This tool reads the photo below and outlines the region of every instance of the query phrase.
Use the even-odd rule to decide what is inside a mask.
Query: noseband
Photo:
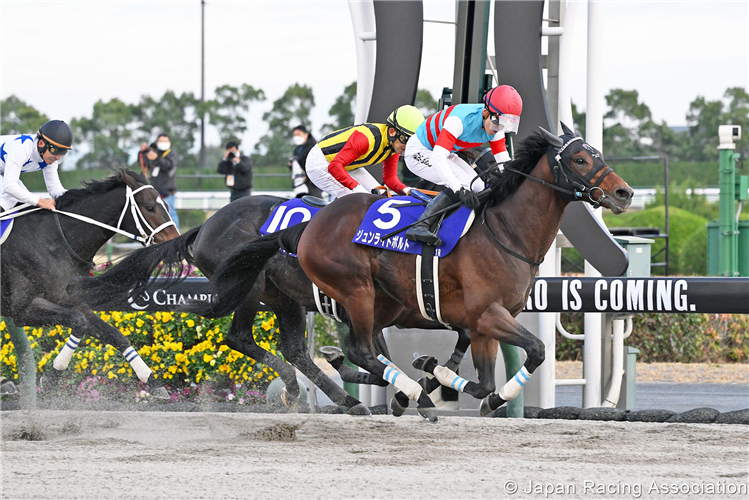
[[[156,234],[157,234],[167,227],[176,225],[169,214],[168,208],[157,192],[157,202],[162,206],[169,217],[168,221],[155,228],[150,225],[140,210],[134,197],[139,192],[145,189],[156,189],[149,185],[145,185],[133,190],[128,186],[126,186],[126,201],[116,227],[119,230],[129,206],[135,225],[141,237],[130,236],[134,239],[144,244],[144,246],[150,246]],[[150,234],[145,231],[143,225],[149,230]]]
[[[595,158],[600,158],[600,153],[583,141],[582,137],[577,136],[570,139],[554,154],[553,147],[549,147],[547,154],[548,163],[556,185],[559,189],[561,198],[568,202],[581,200],[590,203],[594,208],[598,208],[607,197],[603,190],[599,187],[605,177],[614,171],[601,160],[597,162]],[[582,149],[586,149],[593,159],[593,166],[589,172],[583,176],[580,175],[569,167],[571,160],[571,155]],[[578,141],[582,141],[581,147],[573,151],[566,151],[569,146]],[[601,171],[603,171],[596,182],[591,186],[592,179]],[[593,198],[596,192],[600,193],[598,199]]]

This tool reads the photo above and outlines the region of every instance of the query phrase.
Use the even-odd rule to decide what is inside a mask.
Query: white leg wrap
[[[61,371],[67,369],[67,368],[78,345],[81,339],[78,338],[71,334],[62,349],[53,362],[54,369]]]
[[[132,346],[126,349],[123,353],[123,355],[130,364],[140,381],[146,383],[148,380],[152,372],[150,368],[144,362]]]
[[[504,401],[510,401],[514,399],[518,396],[528,380],[530,379],[530,375],[524,365],[518,373],[501,388],[498,394]]]
[[[380,354],[380,355],[377,356],[378,360],[384,364],[400,372],[403,372],[394,363],[387,358]]]
[[[443,366],[437,365],[434,369],[433,373],[435,377],[442,385],[450,387],[460,392],[463,392],[468,380],[461,377],[451,370]]]
[[[386,366],[383,378],[397,389],[407,395],[410,400],[417,401],[422,392],[421,386],[415,381],[409,378],[395,366],[392,362],[382,355],[378,355],[378,360],[385,364]]]

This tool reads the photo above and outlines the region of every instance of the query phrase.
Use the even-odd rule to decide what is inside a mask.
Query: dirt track
[[[20,412],[2,412],[2,498],[436,498],[571,498],[686,498],[685,494],[666,493],[664,486],[702,488],[703,494],[690,493],[689,498],[742,498],[746,495],[730,494],[732,487],[745,488],[749,480],[749,426],[738,425],[494,419],[443,417],[434,425],[415,417],[380,416],[355,418],[344,415],[283,415],[198,413],[41,411],[31,415]],[[704,494],[709,485],[725,489],[725,494]],[[292,427],[297,426],[294,441],[266,440],[289,438]],[[548,492],[562,486],[566,494]],[[518,493],[510,494],[515,483]]]

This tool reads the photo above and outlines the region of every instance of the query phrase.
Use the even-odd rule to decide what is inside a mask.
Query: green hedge
[[[682,251],[688,244],[695,248],[706,248],[707,242],[707,233],[705,229],[707,223],[707,219],[678,208],[670,208],[669,213],[669,250],[670,274],[686,274],[695,269],[700,269],[705,260],[701,264],[680,260]],[[604,219],[608,227],[651,227],[660,228],[661,233],[665,233],[665,207],[661,206],[635,212],[629,212],[619,215],[604,213]],[[651,249],[651,255],[654,255],[664,248],[665,244],[664,239],[656,239]],[[653,273],[663,273],[663,268],[654,268]],[[704,230],[704,239],[694,235]],[[666,257],[662,254],[657,259],[660,263]],[[690,254],[686,251],[684,259],[689,258]]]
[[[645,313],[633,315],[633,333],[624,343],[640,350],[638,359],[643,362],[717,363],[730,362],[749,363],[749,315],[711,314],[666,314]],[[557,333],[556,339],[557,349],[557,360],[582,360],[583,341],[570,340]],[[583,332],[584,315],[580,313],[562,313],[561,323],[569,333],[578,334]]]
[[[716,149],[715,162],[669,162],[669,183],[684,184],[693,184],[697,187],[717,186],[719,182],[718,157]],[[664,167],[662,161],[633,162],[621,161],[610,161],[609,164],[630,186],[643,187],[664,186]]]
[[[292,185],[289,167],[284,166],[254,168],[253,190],[290,190]],[[93,179],[101,179],[111,175],[111,171],[107,169],[89,169],[87,170],[78,170],[60,171],[60,178],[64,188],[71,189],[81,187],[81,181]],[[177,186],[179,190],[195,190],[218,191],[227,189],[223,177],[218,178],[177,178]],[[42,172],[26,173],[21,179],[30,191],[42,192],[46,190]],[[178,168],[177,175],[196,175],[201,170],[193,168]],[[215,169],[208,168],[201,171],[202,175],[217,175]],[[279,177],[262,177],[256,174],[283,174]],[[130,167],[133,171],[141,172],[138,167]]]

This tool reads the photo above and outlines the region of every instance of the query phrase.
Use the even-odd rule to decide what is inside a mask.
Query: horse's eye
[[[585,163],[584,159],[580,158],[576,158],[578,159],[575,159],[575,163],[577,163],[579,165],[583,165]]]
[[[146,211],[150,213],[154,213],[155,211],[155,210],[154,206],[146,206]]]

